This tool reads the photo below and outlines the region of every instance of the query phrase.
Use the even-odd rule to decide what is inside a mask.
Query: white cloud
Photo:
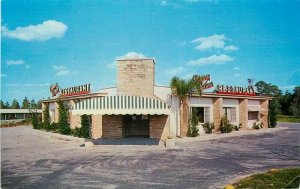
[[[168,1],[165,0],[161,1],[161,5],[164,6],[168,5],[167,4],[167,2]]]
[[[1,72],[1,78],[7,77],[7,74],[2,74]]]
[[[240,68],[238,67],[234,67],[233,70],[240,70]]]
[[[78,74],[78,72],[74,70],[71,70],[64,66],[56,65],[53,66],[54,71],[56,71],[56,74],[55,75],[59,76],[63,76],[73,74]]]
[[[226,46],[224,49],[224,50],[229,51],[234,51],[238,50],[238,47],[237,47],[233,45],[229,45],[231,46]]]
[[[112,62],[112,63],[105,65],[110,69],[116,69],[117,67],[116,62]]]
[[[179,74],[183,72],[184,70],[184,68],[182,67],[176,67],[178,68],[173,68],[166,70],[165,71],[166,74],[174,76]]]
[[[18,27],[14,30],[10,30],[4,26],[2,28],[2,36],[10,38],[17,39],[24,41],[30,41],[34,40],[39,41],[43,41],[48,40],[52,38],[59,38],[63,37],[68,27],[64,24],[64,23],[53,20],[47,20],[49,21],[44,21],[43,23],[36,25],[31,25],[24,27]]]
[[[124,55],[119,57],[116,57],[116,59],[146,59],[148,58],[144,55],[140,53],[132,52],[130,52]]]
[[[225,42],[226,37],[223,35],[219,35],[215,34],[207,37],[200,37],[196,39],[193,40],[192,43],[199,43],[199,45],[194,48],[201,50],[202,51],[214,48],[219,49],[220,49],[224,48]]]
[[[17,61],[13,60],[7,60],[6,63],[8,66],[13,65],[20,65],[25,64],[25,61],[23,60],[15,60]]]
[[[192,60],[187,63],[189,65],[193,66],[197,65],[201,65],[218,64],[225,64],[226,62],[230,62],[234,60],[233,58],[227,55],[223,54],[219,55],[214,55],[204,58],[200,58],[196,60]]]

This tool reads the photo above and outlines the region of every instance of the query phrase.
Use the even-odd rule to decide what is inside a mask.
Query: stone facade
[[[268,109],[269,101],[267,100],[261,100],[261,104],[260,105],[261,109],[265,109],[264,110],[260,112],[261,120],[263,124],[264,129],[265,128],[268,128],[269,124],[268,115]]]
[[[144,96],[153,97],[154,95],[154,74],[155,76],[154,65],[155,63],[153,59],[139,59],[135,60],[117,60],[117,94],[128,95]]]
[[[103,115],[102,118],[102,138],[122,138],[122,116],[118,115]]]
[[[246,130],[248,127],[248,99],[239,99],[239,121],[242,125],[242,127],[240,129]]]
[[[169,134],[169,126],[170,122],[169,120],[169,116],[165,115],[152,115],[154,116],[150,116],[150,121],[149,125],[150,133],[150,138],[156,138],[160,139],[164,141],[168,138]]]
[[[102,115],[92,115],[92,138],[94,139],[98,139],[102,137],[102,129],[103,125],[102,120]]]
[[[221,120],[222,116],[222,112],[223,98],[213,98],[213,114],[214,122],[213,120],[215,127],[215,131],[219,131],[220,129]]]
[[[81,128],[81,116],[79,115],[71,115],[70,118],[70,128],[73,129],[77,128]]]

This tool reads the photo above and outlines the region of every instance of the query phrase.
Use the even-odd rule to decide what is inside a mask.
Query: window
[[[250,111],[252,112],[248,112],[248,120],[258,120],[258,111]]]
[[[192,107],[192,112],[196,114],[200,123],[202,123],[209,122],[210,120],[210,111],[209,107]]]
[[[234,122],[236,122],[237,121],[236,116],[236,108],[234,107],[223,107],[223,115],[225,115],[229,121]]]

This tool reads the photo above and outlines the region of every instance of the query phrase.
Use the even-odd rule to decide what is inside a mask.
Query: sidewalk
[[[224,134],[218,133],[206,134],[195,137],[190,137],[178,138],[174,139],[175,141],[175,146],[176,144],[193,142],[204,141],[215,140],[227,138],[234,137],[249,135],[256,135],[269,133],[273,133],[278,131],[282,131],[288,129],[290,129],[286,127],[278,127],[274,128],[265,128],[257,130],[246,130],[234,131],[230,133],[222,133]]]

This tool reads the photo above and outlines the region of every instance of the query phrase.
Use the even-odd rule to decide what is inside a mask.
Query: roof
[[[89,94],[84,94],[71,96],[61,97],[61,100],[66,101],[71,100],[82,99],[86,99],[90,98],[95,97],[107,96],[107,93],[87,93]],[[59,98],[58,96],[57,98],[48,99],[44,100],[41,100],[42,103],[56,102]]]
[[[22,114],[27,113],[31,113],[37,111],[35,112],[42,113],[42,109],[0,109],[1,113],[1,114],[6,113],[24,113]]]

